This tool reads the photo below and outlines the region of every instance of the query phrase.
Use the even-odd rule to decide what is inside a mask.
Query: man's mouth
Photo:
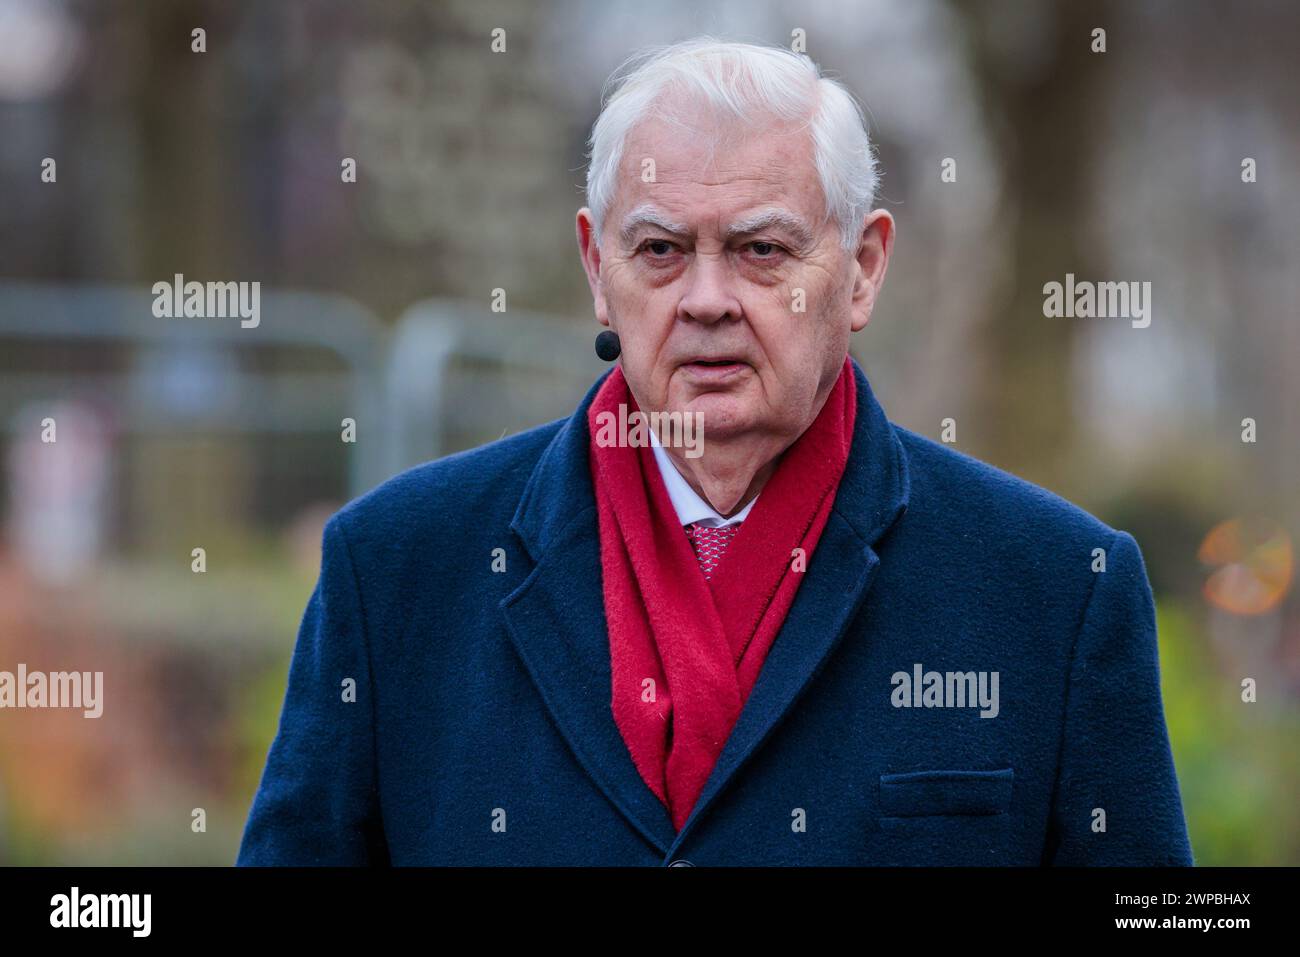
[[[697,357],[684,363],[681,368],[690,376],[697,379],[712,382],[718,382],[739,374],[749,368],[748,364],[734,357]]]

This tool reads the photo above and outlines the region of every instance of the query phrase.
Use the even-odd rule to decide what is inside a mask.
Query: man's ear
[[[857,332],[867,325],[882,287],[894,241],[895,224],[890,213],[878,208],[866,217],[855,258],[854,270],[855,278],[851,299],[852,331]]]
[[[590,209],[584,206],[578,212],[576,218],[576,231],[582,264],[592,293],[596,318],[604,326],[610,325],[600,273],[601,260],[599,245]]]

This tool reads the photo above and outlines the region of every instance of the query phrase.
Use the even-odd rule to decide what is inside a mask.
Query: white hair
[[[810,58],[783,47],[721,41],[711,37],[701,37],[643,51],[626,61],[606,82],[600,112],[588,142],[587,198],[597,236],[612,202],[625,140],[635,125],[651,116],[671,121],[689,106],[702,103],[720,117],[752,122],[758,117],[804,122],[810,131],[814,157],[825,199],[825,216],[838,220],[843,248],[854,252],[866,215],[873,207],[878,179],[877,162],[861,108],[843,84],[826,76]]]

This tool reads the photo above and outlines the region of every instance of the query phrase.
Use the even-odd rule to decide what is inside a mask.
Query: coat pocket
[[[881,818],[903,818],[941,816],[986,816],[1006,813],[1010,807],[1014,774],[1012,767],[996,770],[937,770],[880,775],[879,805]]]

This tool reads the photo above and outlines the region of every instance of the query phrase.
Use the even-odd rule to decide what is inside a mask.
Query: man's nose
[[[741,306],[734,293],[734,279],[725,255],[701,255],[697,254],[690,265],[687,277],[687,285],[678,307],[678,319],[706,323],[713,323],[725,317],[738,318],[741,314]]]

